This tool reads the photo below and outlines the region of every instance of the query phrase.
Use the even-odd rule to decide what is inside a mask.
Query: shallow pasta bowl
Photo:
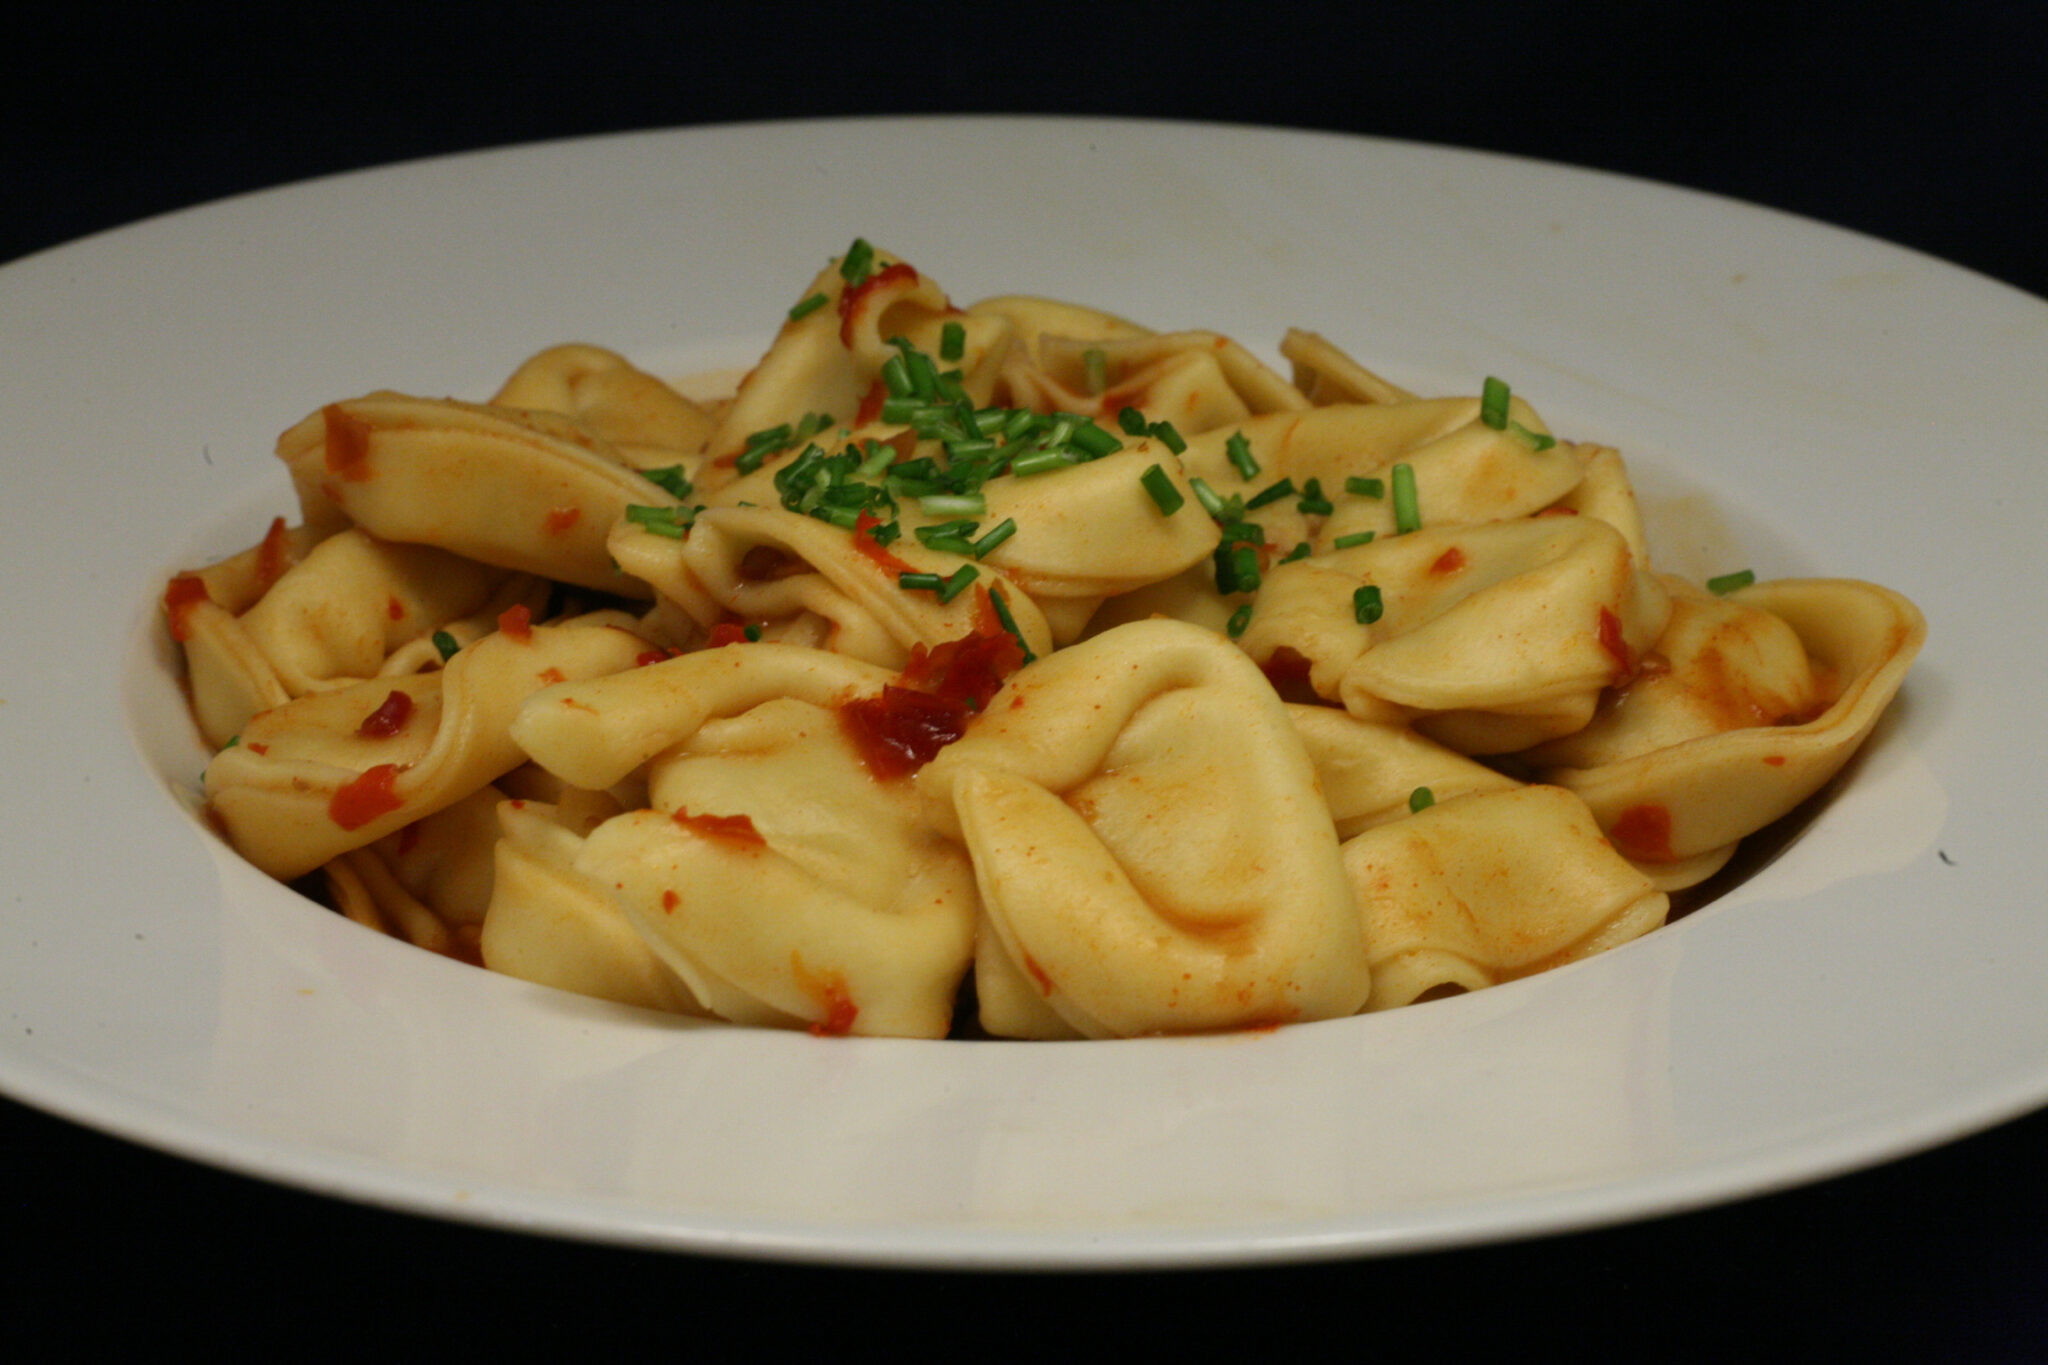
[[[2030,514],[2048,492],[2027,403],[2048,363],[2048,305],[1949,266],[1812,223],[1673,189],[1505,158],[1333,136],[1165,124],[1030,120],[907,120],[746,126],[524,147],[315,182],[143,223],[0,269],[0,444],[15,481],[9,649],[0,665],[0,756],[5,756],[0,1085],[25,1102],[180,1154],[311,1189],[444,1217],[656,1247],[889,1264],[1119,1266],[1274,1260],[1455,1245],[1687,1208],[1877,1162],[2048,1102],[2048,924],[2037,911],[2048,848],[2028,827],[2043,805],[2042,640],[2015,603],[2043,566]],[[1494,990],[1377,1016],[1237,1036],[1058,1045],[828,1039],[682,1022],[563,995],[461,966],[366,932],[254,872],[190,812],[201,759],[154,607],[168,573],[251,542],[290,499],[274,436],[320,403],[382,386],[479,398],[529,352],[587,339],[673,376],[747,364],[799,283],[857,234],[918,262],[959,298],[1026,292],[1080,300],[1163,327],[1215,327],[1267,352],[1290,324],[1321,332],[1410,389],[1451,392],[1503,374],[1562,432],[1624,450],[1667,570],[1865,577],[1906,592],[1930,619],[1930,644],[1867,750],[1775,861],[1706,909],[1607,956]],[[965,226],[925,212],[894,187],[995,169],[1012,189],[1000,210]]]

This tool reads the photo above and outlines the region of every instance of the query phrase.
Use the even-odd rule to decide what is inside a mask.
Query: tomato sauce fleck
[[[324,457],[326,470],[348,481],[367,481],[374,473],[368,463],[371,426],[350,414],[340,404],[329,404],[322,411],[325,434]]]
[[[1453,546],[1444,551],[1430,566],[1429,572],[1438,575],[1447,575],[1457,572],[1466,566],[1467,558],[1459,547]]]
[[[1009,676],[1023,666],[1023,650],[1013,637],[999,628],[995,633],[978,632],[928,649],[921,643],[913,645],[911,656],[900,677],[904,686],[959,702],[979,712],[1003,685]]]
[[[414,709],[414,699],[406,692],[394,689],[386,698],[360,725],[357,732],[362,738],[389,738],[399,733],[410,718]]]
[[[165,591],[163,600],[170,632],[174,640],[182,642],[191,638],[191,612],[198,604],[211,602],[210,595],[203,580],[195,574],[179,574],[171,579]]]
[[[530,609],[525,604],[517,604],[503,611],[498,618],[498,630],[510,638],[521,643],[530,641],[532,636],[532,617]]]
[[[1610,608],[1602,607],[1599,614],[1598,637],[1601,647],[1616,661],[1618,674],[1624,678],[1633,674],[1635,662],[1632,652],[1626,640],[1621,620]]]
[[[860,314],[864,312],[872,295],[879,290],[900,285],[914,285],[920,278],[917,271],[909,264],[900,262],[874,272],[858,285],[843,291],[837,308],[842,320],[840,332],[842,344],[851,346],[853,329]]]
[[[404,801],[394,790],[395,779],[401,770],[397,764],[380,764],[370,768],[337,790],[329,802],[329,818],[342,829],[352,831],[402,807]]]
[[[406,612],[403,602],[394,595],[387,598],[387,614],[390,620],[395,622],[404,620]]]
[[[911,774],[935,758],[941,749],[965,735],[969,713],[965,701],[935,695],[912,688],[887,685],[877,696],[852,700],[838,707],[842,724],[868,769],[878,778],[891,779]]]
[[[582,509],[576,505],[552,509],[545,515],[544,526],[547,533],[557,535],[565,533],[575,526],[582,518]]]
[[[888,394],[886,384],[878,377],[871,385],[860,401],[857,409],[854,426],[859,427],[868,426],[878,421]]]
[[[694,815],[680,808],[671,817],[678,826],[707,838],[740,847],[764,848],[767,844],[747,814],[725,816],[705,814]]]
[[[916,572],[915,568],[889,551],[872,533],[875,528],[885,524],[871,512],[864,510],[858,514],[853,534],[854,545],[862,553],[893,573]]]
[[[671,889],[666,889],[662,892],[661,901],[662,907],[665,913],[673,914],[680,904],[680,899],[677,893]]]
[[[746,627],[737,622],[722,621],[712,626],[709,634],[708,647],[719,647],[748,642]]]
[[[1611,839],[1625,856],[1648,862],[1671,862],[1677,860],[1671,848],[1672,820],[1668,808],[1661,804],[1647,803],[1629,807],[1621,813],[1608,832]]]
[[[284,517],[280,516],[273,519],[257,551],[256,573],[260,592],[266,592],[290,566],[290,546]]]
[[[1023,966],[1041,990],[1041,994],[1048,997],[1054,992],[1054,982],[1042,966],[1028,952],[1023,955]]]

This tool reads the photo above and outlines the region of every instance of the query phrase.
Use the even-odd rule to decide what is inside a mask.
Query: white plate
[[[1258,1261],[1441,1246],[1619,1220],[1726,1199],[1873,1162],[1990,1124],[2048,1100],[2048,883],[2039,520],[2048,480],[2039,434],[2048,304],[1903,250],[1732,202],[1520,160],[1305,133],[1113,122],[947,120],[744,126],[520,148],[319,181],[150,221],[0,269],[0,449],[11,486],[0,707],[5,843],[0,855],[0,1086],[25,1101],[174,1152],[312,1189],[451,1218],[650,1246],[885,1264],[1096,1266]],[[1290,323],[1320,331],[1414,388],[1460,390],[1500,373],[1565,432],[1622,446],[1643,484],[1664,568],[1869,577],[1907,592],[1931,618],[1931,643],[1854,777],[1778,862],[1710,909],[1611,955],[1513,986],[1392,1014],[1241,1037],[1051,1046],[839,1040],[677,1023],[471,970],[359,930],[243,866],[179,804],[200,763],[153,613],[168,572],[250,541],[290,502],[272,438],[320,402],[380,387],[481,397],[525,354],[557,340],[596,340],[673,374],[749,360],[810,274],[858,233],[905,255],[959,298],[1027,291],[1084,300],[1163,327],[1216,326],[1268,350]]]

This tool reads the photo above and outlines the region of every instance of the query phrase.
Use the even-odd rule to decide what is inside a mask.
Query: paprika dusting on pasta
[[[351,831],[360,828],[385,815],[401,808],[403,800],[394,790],[395,779],[401,770],[397,764],[380,764],[372,767],[337,790],[329,803],[328,812],[330,819],[342,829]]]

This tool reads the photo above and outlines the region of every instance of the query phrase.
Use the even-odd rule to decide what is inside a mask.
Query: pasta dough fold
[[[1133,622],[1022,669],[964,738],[944,750],[917,778],[934,819],[961,840],[971,857],[987,915],[976,954],[984,1026],[999,1034],[1101,1036],[1210,1030],[1333,1017],[1355,1012],[1370,989],[1361,929],[1311,763],[1282,706],[1258,671],[1225,640],[1180,622]]]

